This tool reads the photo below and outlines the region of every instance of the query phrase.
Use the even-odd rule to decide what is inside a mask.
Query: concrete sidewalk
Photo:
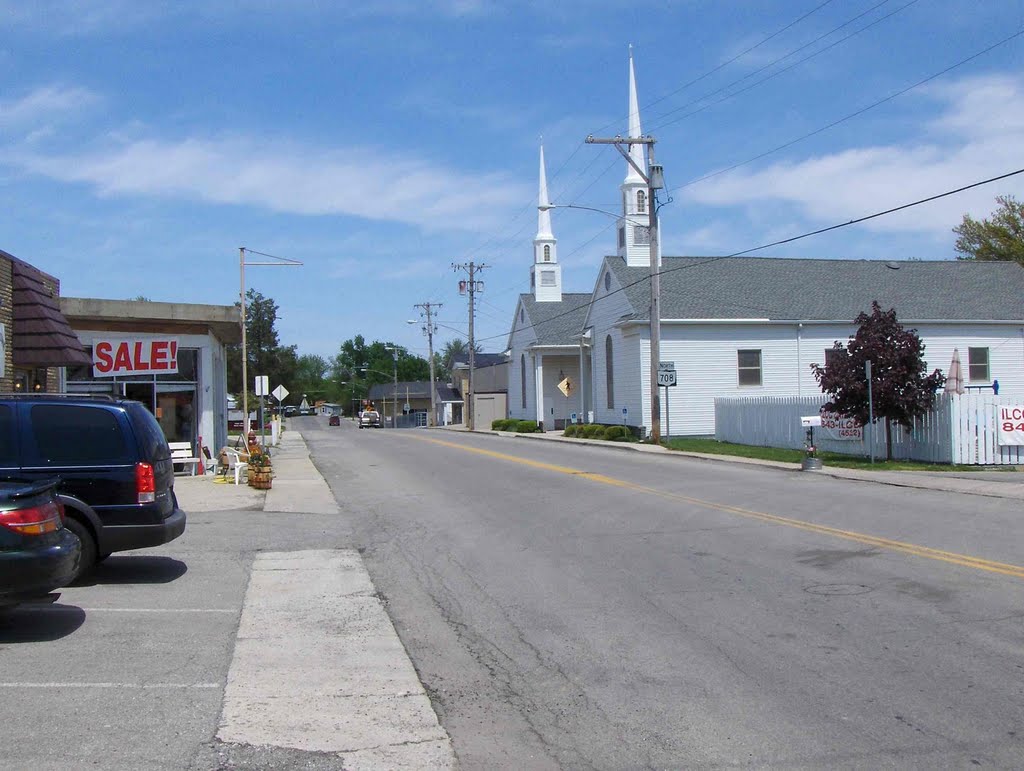
[[[976,472],[926,471],[874,471],[857,469],[827,467],[809,473],[856,481],[945,492],[1024,500],[1024,474],[1013,470],[997,471],[980,469]],[[564,437],[560,431],[528,434],[485,430],[477,430],[473,433],[512,438],[578,444],[631,452],[649,453],[666,457],[691,458],[716,462],[751,465],[791,472],[801,470],[798,464],[731,456],[670,450],[663,447],[645,444],[611,442]],[[439,430],[467,430],[460,426],[449,426]]]
[[[353,769],[451,769],[458,766],[449,737],[440,723],[357,550],[326,544],[321,551],[257,552],[252,566],[226,684],[217,735],[221,756],[246,758],[264,752],[268,768],[297,750],[309,752],[309,766]],[[290,429],[272,451],[273,488],[266,492],[211,475],[174,478],[180,507],[190,514],[247,510],[271,513],[291,523],[313,514],[343,516],[330,489],[314,465],[300,432]],[[266,517],[254,521],[268,526]]]

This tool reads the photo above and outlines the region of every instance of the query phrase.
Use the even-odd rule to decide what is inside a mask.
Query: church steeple
[[[650,265],[650,235],[645,223],[649,215],[648,188],[642,177],[632,165],[627,162],[626,176],[620,187],[622,194],[622,214],[618,223],[618,254],[630,266],[645,267]],[[632,46],[629,47],[628,137],[642,137]],[[629,147],[629,158],[642,169],[646,169],[644,145],[634,144]]]
[[[534,246],[534,263],[531,268],[531,286],[536,302],[560,302],[562,298],[561,266],[557,262],[557,242],[552,232],[547,185],[543,144],[540,150],[538,209],[538,230],[533,242]]]

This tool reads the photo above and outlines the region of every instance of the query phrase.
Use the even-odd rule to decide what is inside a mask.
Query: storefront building
[[[88,355],[60,310],[59,301],[60,284],[58,279],[0,249],[0,393],[58,393],[62,390],[61,373],[64,366],[81,366],[89,361]]]
[[[190,442],[198,454],[200,443],[214,453],[227,442],[226,346],[241,343],[238,308],[230,306],[71,298],[60,298],[60,309],[85,349],[88,363],[66,368],[64,389],[69,393],[107,394],[141,401],[153,411],[169,442]]]

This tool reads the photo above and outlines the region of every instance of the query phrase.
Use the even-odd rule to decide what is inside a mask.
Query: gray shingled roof
[[[537,302],[532,294],[522,294],[521,300],[526,310],[528,321],[533,324],[533,332],[537,335],[537,345],[578,345],[580,336],[591,298],[591,293],[563,293],[561,302]]]
[[[871,302],[877,300],[883,309],[894,308],[900,320],[1024,320],[1024,268],[1013,262],[843,260],[728,257],[663,257],[661,288],[662,319],[698,319],[763,318],[774,320],[852,320],[863,311],[870,312]],[[650,288],[647,268],[628,267],[620,257],[607,257],[604,265],[611,268],[639,319],[648,319]]]
[[[508,359],[504,353],[485,353],[481,352],[474,354],[474,363],[477,369],[484,367],[494,366],[507,363]],[[468,352],[455,358],[452,363],[452,368],[459,367],[468,368],[469,364]]]

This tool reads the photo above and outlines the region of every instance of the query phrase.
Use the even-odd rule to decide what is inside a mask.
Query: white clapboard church
[[[825,364],[826,351],[855,333],[854,318],[877,301],[884,310],[894,308],[901,323],[921,335],[929,368],[948,369],[955,348],[965,360],[966,389],[1024,395],[1024,269],[1015,263],[942,260],[905,261],[662,256],[660,266],[661,307],[660,359],[674,364],[678,386],[661,393],[662,435],[713,435],[715,399],[724,396],[807,396],[820,394],[810,364]],[[645,182],[628,163],[621,189],[622,208],[617,227],[617,253],[602,260],[590,293],[564,293],[551,221],[542,147],[537,235],[534,240],[531,292],[519,297],[508,341],[510,357],[508,399],[510,417],[540,421],[545,430],[561,429],[574,414],[579,421],[636,426],[648,434],[651,424],[650,383],[650,255]],[[632,55],[629,62],[629,136],[642,136]],[[634,144],[630,156],[643,168],[643,147]]]

